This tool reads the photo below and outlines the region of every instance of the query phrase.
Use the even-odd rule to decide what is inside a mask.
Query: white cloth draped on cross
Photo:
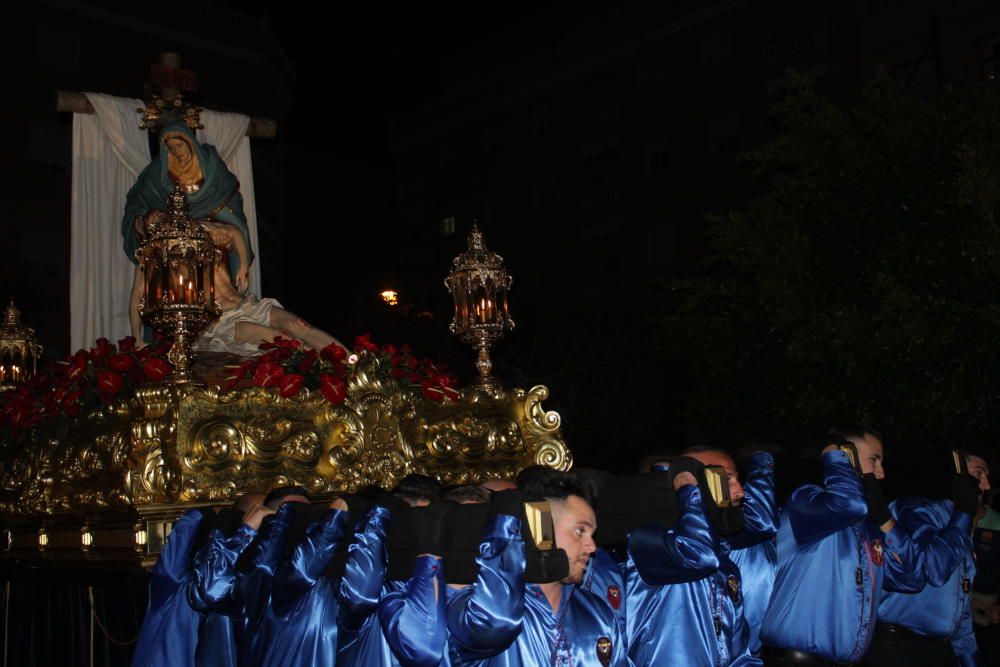
[[[139,114],[135,111],[145,105],[141,100],[115,97],[98,93],[85,93],[95,114],[74,114],[73,131],[70,274],[71,350],[88,347],[100,336],[114,341],[129,334],[128,308],[133,266],[122,250],[121,222],[127,193],[151,159],[147,132],[139,129]],[[239,180],[252,248],[257,256],[250,271],[250,293],[260,293],[260,263],[250,142],[245,134],[251,118],[243,115],[205,110],[200,117],[205,129],[197,133],[199,141],[213,145],[228,168]]]

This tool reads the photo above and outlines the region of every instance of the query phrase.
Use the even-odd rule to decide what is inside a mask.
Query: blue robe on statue
[[[243,235],[252,263],[253,253],[238,180],[228,169],[212,145],[199,143],[194,133],[184,123],[170,122],[160,132],[161,144],[159,153],[140,174],[136,182],[127,194],[125,208],[121,226],[124,244],[124,251],[131,262],[136,263],[135,253],[139,245],[133,225],[136,217],[144,215],[152,210],[166,210],[168,196],[176,185],[168,169],[168,150],[162,143],[162,139],[169,135],[182,137],[188,144],[200,167],[202,179],[197,191],[187,194],[190,216],[197,220],[207,219],[235,226]],[[236,251],[232,249],[229,259],[231,276],[236,276],[239,263]]]
[[[337,545],[345,536],[349,513],[331,509],[324,519],[314,524],[307,530],[305,538],[294,548],[288,561],[281,563],[272,583],[271,606],[260,628],[260,635],[257,639],[262,667],[311,667],[315,665],[334,665],[336,661],[338,634],[338,606],[336,582],[323,574],[332,560]]]
[[[158,560],[151,573],[149,604],[132,659],[132,667],[189,667],[194,664],[201,615],[188,603],[188,591],[193,577],[191,553],[203,515],[200,510],[190,510],[180,517],[170,533]]]

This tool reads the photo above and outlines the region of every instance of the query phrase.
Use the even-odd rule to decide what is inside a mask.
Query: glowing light
[[[395,290],[388,289],[390,290],[385,290],[380,293],[381,298],[386,304],[390,306],[394,306],[398,305],[398,292]]]

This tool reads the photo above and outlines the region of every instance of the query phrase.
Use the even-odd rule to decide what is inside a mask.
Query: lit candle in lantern
[[[195,292],[193,282],[189,280],[187,284],[186,295],[186,303],[191,304],[195,304]]]

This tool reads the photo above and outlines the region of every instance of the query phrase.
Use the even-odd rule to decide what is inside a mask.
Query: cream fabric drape
[[[129,334],[128,307],[134,266],[122,251],[121,221],[127,192],[150,160],[147,132],[138,128],[139,116],[135,111],[145,105],[141,100],[115,97],[97,93],[85,93],[95,110],[95,114],[74,114],[73,127],[70,276],[71,350],[88,347],[100,336],[115,341]],[[251,242],[255,255],[259,253],[250,143],[245,134],[250,118],[237,114],[203,111],[201,120],[206,129],[198,133],[200,140],[215,146],[223,160],[240,182]],[[259,294],[260,272],[258,256],[251,268],[250,291]]]

